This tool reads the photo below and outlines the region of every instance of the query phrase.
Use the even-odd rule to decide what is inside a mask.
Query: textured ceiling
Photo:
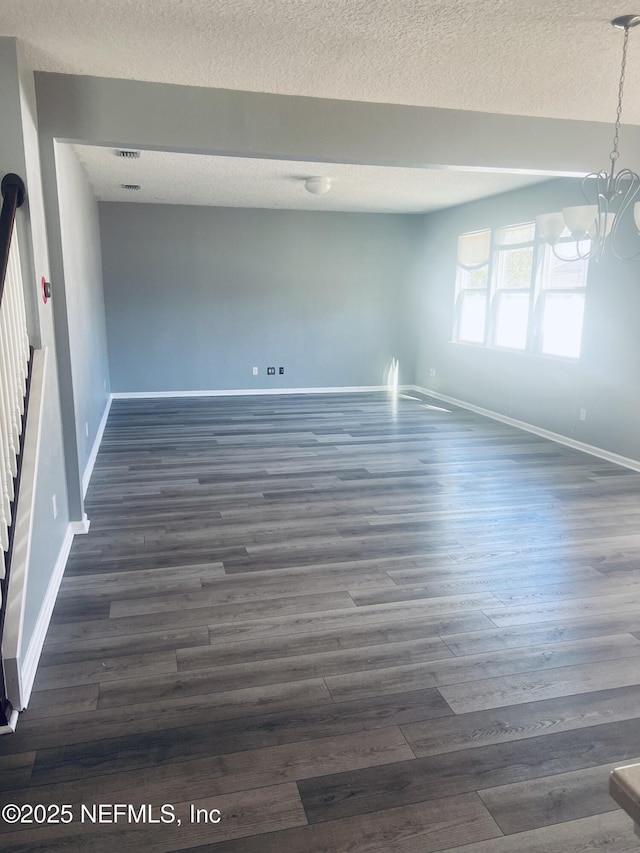
[[[87,173],[97,198],[103,201],[116,201],[335,211],[414,213],[432,211],[543,180],[538,176],[491,174],[483,172],[417,169],[240,158],[142,150],[139,160],[118,159],[114,149],[82,145],[72,145]],[[332,189],[326,195],[312,195],[304,189],[304,180],[311,176],[329,177],[332,181]],[[122,183],[140,184],[140,191],[123,190]]]
[[[608,25],[613,16],[639,11],[626,0],[363,0],[91,0],[2,0],[0,34],[19,36],[32,67],[41,70],[254,91],[431,106],[535,116],[610,121],[615,117],[615,100],[623,34]],[[640,125],[640,29],[631,36],[626,120]]]

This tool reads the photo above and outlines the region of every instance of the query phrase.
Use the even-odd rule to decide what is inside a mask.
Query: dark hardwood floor
[[[609,770],[640,759],[640,475],[461,410],[444,411],[417,399],[360,394],[114,402],[87,498],[91,532],[75,540],[30,703],[14,735],[0,739],[1,803],[71,805],[72,823],[15,825],[0,820],[0,848],[5,851],[263,853],[568,853],[640,851],[630,820],[607,794]],[[149,805],[146,823],[114,812],[112,804]],[[106,804],[102,823],[93,823],[91,805]]]

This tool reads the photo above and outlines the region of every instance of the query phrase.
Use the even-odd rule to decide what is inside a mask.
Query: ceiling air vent
[[[141,189],[141,185],[137,184],[121,184],[121,187],[126,190],[133,191],[137,191]]]
[[[118,149],[115,151],[115,155],[120,158],[127,159],[137,159],[141,156],[139,151],[131,150]]]

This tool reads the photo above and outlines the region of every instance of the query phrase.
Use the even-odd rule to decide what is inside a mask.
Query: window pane
[[[474,291],[466,291],[460,294],[460,311],[458,340],[475,343],[483,343],[485,338],[485,325],[487,296],[486,292]]]
[[[496,241],[498,245],[510,245],[524,243],[533,241],[535,236],[535,223],[524,223],[526,224],[500,229],[496,235]]]
[[[500,250],[499,257],[497,279],[496,285],[499,289],[508,288],[529,289],[531,285],[531,279],[533,259],[533,247],[511,250]]]
[[[488,265],[473,270],[469,270],[462,268],[459,269],[459,278],[458,280],[460,289],[472,289],[476,288],[483,289],[487,288],[488,282]]]
[[[541,351],[545,354],[578,358],[580,353],[585,297],[583,291],[571,294],[550,291],[545,294],[543,306]]]
[[[548,271],[544,285],[545,288],[568,289],[576,287],[585,287],[586,283],[588,267],[588,261],[565,261],[561,260],[549,252]],[[589,246],[580,245],[580,251],[587,251]],[[561,246],[557,251],[561,251]]]
[[[523,293],[504,291],[497,295],[498,303],[496,315],[495,346],[525,350],[527,341],[527,331],[529,315],[529,293]]]

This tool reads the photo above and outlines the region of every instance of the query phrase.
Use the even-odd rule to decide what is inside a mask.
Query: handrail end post
[[[23,180],[16,173],[7,173],[2,179],[0,186],[0,190],[3,197],[10,188],[15,187],[17,190],[17,199],[16,206],[21,207],[26,197],[26,188]]]

